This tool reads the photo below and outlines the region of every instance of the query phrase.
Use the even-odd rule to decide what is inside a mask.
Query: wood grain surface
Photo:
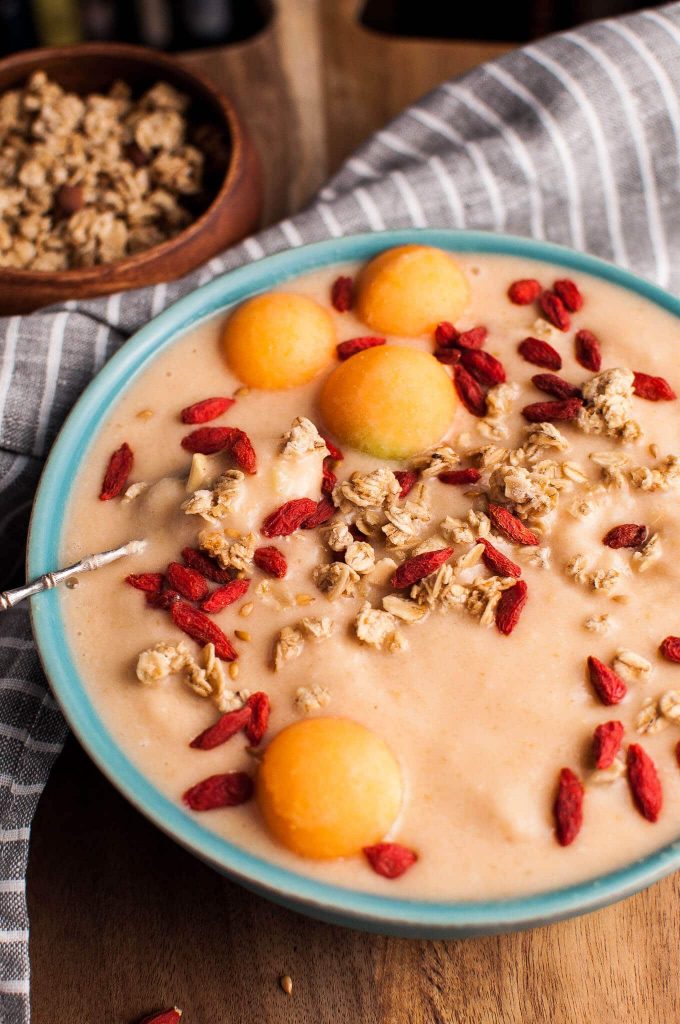
[[[34,825],[28,885],[31,926],[33,1024],[128,1024],[151,1010],[176,1003],[184,1009],[186,1024],[540,1024],[668,1024],[680,1017],[677,942],[680,925],[680,876],[668,878],[644,893],[596,914],[526,933],[455,942],[419,942],[368,935],[311,921],[256,897],[204,867],[148,823],[122,799],[71,739],[46,788]],[[228,91],[246,116],[263,158],[267,191],[267,222],[298,209],[352,148],[404,105],[443,80],[504,50],[499,46],[395,40],[362,30],[355,22],[357,0],[281,0],[276,20],[257,38],[229,49],[186,56]],[[283,973],[293,977],[293,994],[286,997],[277,983]]]

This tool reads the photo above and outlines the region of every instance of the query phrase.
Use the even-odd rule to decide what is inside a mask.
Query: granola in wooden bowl
[[[25,312],[54,301],[105,294],[175,278],[196,267],[256,226],[261,192],[259,166],[246,131],[229,100],[206,81],[167,55],[124,44],[84,44],[72,47],[28,51],[0,60],[0,313]]]

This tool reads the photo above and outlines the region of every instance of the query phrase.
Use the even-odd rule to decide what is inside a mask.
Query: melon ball
[[[320,398],[320,407],[328,430],[342,442],[381,458],[392,459],[406,459],[434,445],[448,432],[456,409],[457,399],[451,380],[444,368],[431,354],[403,346],[391,345],[364,350],[337,366],[324,383]]]
[[[440,321],[455,322],[465,310],[470,298],[468,282],[461,268],[453,257],[444,251],[433,247],[418,245],[405,245],[388,250],[373,258],[363,269],[358,277],[355,310],[358,317],[374,331],[401,336],[419,336],[432,333]]]
[[[398,815],[402,799],[402,781],[399,765],[385,742],[368,728],[345,718],[323,717],[296,722],[283,730],[267,746],[257,776],[257,800],[267,825],[276,839],[289,849],[302,856],[322,859],[351,856],[383,839]]]
[[[224,350],[229,367],[237,377],[250,387],[265,389],[283,389],[302,385],[313,379],[334,358],[337,339],[331,314],[312,299],[302,295],[278,292],[271,292],[254,297],[237,308],[227,321],[223,336]]]

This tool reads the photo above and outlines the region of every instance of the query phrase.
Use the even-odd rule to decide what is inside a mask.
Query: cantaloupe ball
[[[397,345],[389,345],[365,350],[339,364],[328,377],[323,386],[320,398],[321,411],[327,428],[338,440],[358,449],[385,459],[406,459],[434,445],[448,432],[456,407],[457,399],[451,379],[442,366],[431,354]]]
[[[371,260],[361,271],[357,283],[356,314],[364,323],[377,332],[402,336],[419,336],[432,333],[440,321],[455,322],[465,310],[470,298],[469,285],[461,268],[451,255],[437,248],[418,245],[407,245],[388,250]]]
[[[397,817],[402,802],[402,781],[399,765],[385,742],[371,730],[349,719],[323,717],[296,722],[283,730],[268,744],[258,771],[256,791],[259,806],[270,831],[279,842],[301,856],[320,859],[351,856],[383,839]]]
[[[284,389],[304,384],[313,379],[334,357],[337,340],[335,329],[330,313],[311,298],[301,295],[273,291],[257,296],[240,305],[227,321],[223,336],[224,351],[230,368],[237,377],[250,387],[265,389]]]

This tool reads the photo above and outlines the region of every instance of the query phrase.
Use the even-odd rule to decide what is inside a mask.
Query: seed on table
[[[245,397],[250,394],[250,388],[246,387],[247,386],[242,386],[237,389],[234,393],[235,397],[241,398]]]
[[[314,596],[307,593],[301,593],[297,594],[295,599],[297,605],[302,606],[308,605],[313,602]]]
[[[245,603],[240,609],[239,612],[240,616],[244,617],[248,617],[252,612],[254,608],[254,602],[250,601]]]
[[[142,420],[148,420],[154,416],[154,411],[148,408],[140,411],[136,414],[136,417]]]
[[[68,589],[76,589],[80,584],[79,577],[74,577],[67,580],[65,584]]]
[[[284,975],[279,978],[279,983],[282,990],[288,995],[292,995],[293,984],[292,979],[289,975]]]
[[[240,630],[236,629],[235,632],[235,636],[240,640],[247,642],[251,640],[251,636],[250,632],[244,630]]]
[[[234,680],[238,677],[240,670],[239,664],[236,662],[231,662],[228,669],[229,675],[232,680]]]

